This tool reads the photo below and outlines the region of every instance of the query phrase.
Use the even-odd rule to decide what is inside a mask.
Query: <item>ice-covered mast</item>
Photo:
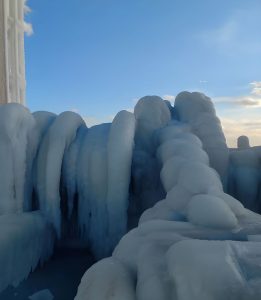
[[[25,0],[0,0],[0,104],[14,102],[22,104],[25,104],[25,89],[26,85],[25,76],[24,41],[25,24],[24,20]]]

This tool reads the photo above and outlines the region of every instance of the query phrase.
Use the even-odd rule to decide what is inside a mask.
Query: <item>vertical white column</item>
[[[8,73],[7,66],[7,62],[6,55],[7,51],[6,46],[6,27],[7,29],[6,18],[7,14],[6,9],[6,0],[0,0],[0,103],[2,104],[7,102],[8,100],[8,92],[7,71]]]

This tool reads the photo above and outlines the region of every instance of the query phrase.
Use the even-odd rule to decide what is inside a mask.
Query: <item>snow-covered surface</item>
[[[54,241],[54,234],[51,227],[40,212],[29,212],[31,213],[13,214],[0,216],[0,263],[1,267],[0,280],[0,292],[4,290],[9,285],[17,286],[22,280],[26,279],[30,272],[36,268],[38,264],[42,264],[49,258],[53,251]]]

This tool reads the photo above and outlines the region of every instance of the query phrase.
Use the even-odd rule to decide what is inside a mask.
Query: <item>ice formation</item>
[[[229,152],[220,122],[216,115],[214,106],[210,98],[201,93],[195,92],[191,93],[187,92],[183,92],[178,94],[175,101],[175,106],[177,110],[179,120],[190,124],[192,132],[198,136],[202,141],[204,150],[207,152],[210,160],[210,165],[220,174],[225,190],[227,183],[227,175],[229,159]]]
[[[30,133],[34,125],[34,120],[30,112],[21,105],[12,103],[7,105],[0,105],[0,124],[1,128],[0,135],[0,159],[1,163],[0,174],[0,199],[1,197],[0,206],[0,215],[4,213],[17,213],[23,211],[24,199],[26,168],[26,151]]]
[[[10,104],[0,106],[0,159],[2,164],[0,187],[0,260],[5,276],[0,277],[0,291],[9,285],[15,285],[27,277],[32,269],[49,258],[55,245],[67,245],[87,248],[100,261],[88,270],[82,279],[76,299],[108,300],[113,299],[148,300],[227,299],[258,300],[261,296],[261,258],[258,252],[260,246],[261,226],[260,207],[260,181],[259,177],[261,151],[259,147],[251,148],[242,137],[238,149],[228,149],[220,123],[211,100],[203,94],[183,92],[176,97],[174,106],[156,96],[148,96],[139,100],[133,113],[122,111],[117,114],[112,122],[87,128],[82,118],[77,113],[67,112],[57,115],[47,112],[31,113],[20,105]]]
[[[37,186],[37,193],[39,200],[39,204],[41,211],[43,211],[48,221],[53,224],[59,238],[61,235],[61,223],[60,200],[60,183],[62,164],[64,153],[70,144],[75,138],[77,130],[84,122],[80,116],[73,112],[64,112],[57,117],[51,125],[48,131],[44,136],[37,160],[36,174]]]
[[[42,214],[38,212],[29,212],[31,213],[13,214],[9,214],[0,216],[0,262],[1,266],[0,287],[0,292],[4,290],[9,285],[17,286],[24,279],[40,264],[42,265],[52,255],[54,244],[54,236],[53,231],[50,225],[48,225]]]
[[[53,300],[54,298],[52,294],[49,290],[45,289],[46,290],[42,290],[38,292],[37,292],[29,297],[30,300]]]

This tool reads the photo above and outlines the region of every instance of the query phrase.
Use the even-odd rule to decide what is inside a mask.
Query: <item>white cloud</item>
[[[261,98],[261,81],[253,81],[255,82],[251,82],[250,85],[253,86],[252,91],[251,93],[256,96],[260,96]]]
[[[243,107],[248,108],[254,108],[261,107],[261,82],[259,81],[255,81],[249,84],[250,88],[250,90],[249,94],[237,96],[226,96],[213,98],[214,103],[217,104],[228,105],[235,108]]]
[[[24,25],[24,31],[27,36],[31,36],[34,32],[33,29],[32,24],[28,23],[24,21],[23,27]]]
[[[236,147],[237,143],[237,138],[242,135],[248,136],[250,140],[250,143],[252,146],[261,145],[261,121],[260,117],[261,97],[261,81],[254,81],[249,84],[249,93],[245,95],[238,96],[224,97],[212,98],[215,104],[218,111],[218,114],[222,122],[222,126],[227,140],[228,145],[231,147]]]
[[[25,34],[28,36],[30,36],[34,33],[33,29],[32,24],[28,23],[29,22],[24,21],[23,25]],[[31,10],[29,6],[27,4],[28,1],[26,0],[24,6],[24,14],[27,14],[31,12]]]
[[[31,9],[27,4],[28,1],[26,0],[24,6],[24,13],[26,14],[31,12]]]

